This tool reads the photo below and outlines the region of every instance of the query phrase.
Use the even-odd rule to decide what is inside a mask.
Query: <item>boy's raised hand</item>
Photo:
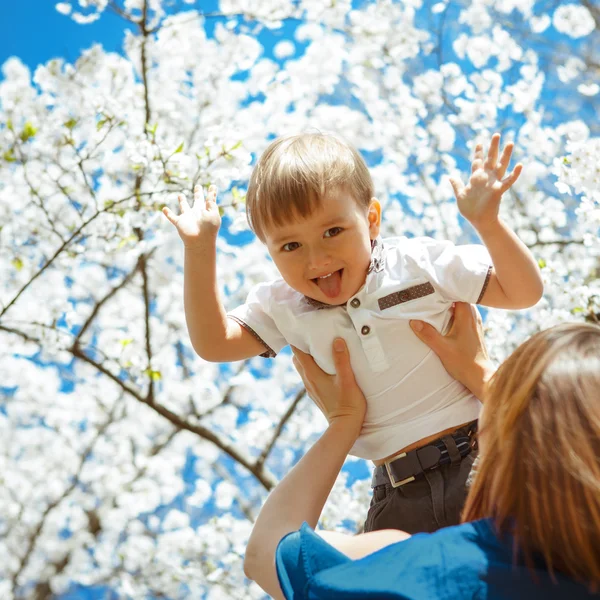
[[[460,213],[476,228],[497,221],[499,207],[502,194],[510,188],[517,180],[522,170],[522,163],[517,164],[510,174],[505,177],[513,150],[513,143],[507,143],[498,161],[500,138],[500,133],[494,133],[487,156],[485,158],[482,144],[477,144],[472,165],[471,176],[468,183],[465,187],[460,179],[450,178]]]
[[[178,232],[186,247],[191,247],[209,239],[215,239],[222,221],[216,201],[217,188],[213,184],[209,188],[208,194],[205,199],[201,185],[197,185],[194,189],[194,202],[191,208],[183,194],[178,195],[181,215],[177,215],[167,207],[163,207],[163,213],[172,224],[177,228]]]

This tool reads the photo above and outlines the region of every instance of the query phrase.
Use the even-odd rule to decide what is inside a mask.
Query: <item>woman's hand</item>
[[[483,402],[487,382],[493,374],[494,370],[488,355],[484,340],[482,320],[477,309],[470,304],[457,302],[454,309],[454,318],[450,329],[446,336],[441,335],[435,328],[428,324],[417,320],[410,321],[410,325],[414,333],[437,354],[445,368],[452,377],[460,382]]]
[[[213,185],[210,186],[206,200],[201,186],[197,185],[194,189],[194,202],[191,208],[184,195],[180,194],[178,198],[181,214],[177,215],[167,207],[163,207],[163,213],[176,228],[186,248],[194,248],[206,242],[214,243],[221,224],[221,219],[216,201],[217,188]]]
[[[357,437],[360,432],[366,411],[366,399],[357,384],[351,367],[349,354],[345,341],[341,338],[336,338],[333,343],[333,357],[336,375],[328,375],[317,365],[311,356],[292,346],[292,350],[294,354],[293,362],[303,381],[308,394],[325,416],[330,424],[344,423],[344,427],[355,428]]]

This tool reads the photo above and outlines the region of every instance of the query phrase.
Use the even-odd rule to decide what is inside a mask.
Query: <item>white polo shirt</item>
[[[367,400],[367,412],[361,433],[351,451],[353,455],[372,460],[384,458],[412,443],[451,427],[476,419],[481,407],[479,400],[447,373],[437,355],[416,337],[408,325],[411,319],[424,320],[444,334],[451,318],[450,309],[454,301],[476,303],[481,299],[492,270],[490,257],[486,247],[479,245],[456,246],[450,242],[431,239],[401,237],[375,240],[370,266],[365,283],[345,305],[332,307],[308,298],[291,288],[281,279],[257,285],[250,291],[246,303],[227,314],[257,337],[268,349],[262,356],[274,356],[288,343],[311,355],[324,371],[333,375],[332,343],[335,337],[344,337],[348,347],[355,377]]]

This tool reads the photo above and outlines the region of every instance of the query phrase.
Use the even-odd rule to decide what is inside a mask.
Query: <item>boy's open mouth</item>
[[[340,294],[341,290],[342,269],[338,270],[311,280],[318,286],[321,291],[329,298],[335,298]]]

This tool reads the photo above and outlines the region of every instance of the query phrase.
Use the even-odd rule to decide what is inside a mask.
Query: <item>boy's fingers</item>
[[[498,165],[497,172],[498,176],[501,178],[503,177],[509,165],[514,145],[512,142],[508,143],[504,149]]]
[[[501,190],[503,194],[507,190],[516,182],[520,175],[522,171],[522,164],[520,163],[515,166],[513,171],[504,179],[502,181],[502,186]]]
[[[483,166],[483,148],[482,144],[477,144],[475,148],[474,157],[472,163],[472,173]]]
[[[188,204],[187,200],[183,194],[179,194],[177,198],[178,198],[179,206],[180,206],[180,210],[182,213],[190,209],[189,202]]]
[[[172,224],[175,225],[177,224],[178,217],[167,207],[165,205],[162,210],[163,213]]]
[[[463,187],[463,185],[462,181],[453,177],[450,177],[449,180],[451,184],[456,198],[458,198],[461,191]]]
[[[217,189],[215,185],[210,185],[208,193],[206,199],[205,206],[208,211],[216,207],[216,201]]]
[[[197,210],[203,208],[204,202],[204,195],[203,190],[201,185],[197,184],[194,188],[194,208]]]
[[[498,157],[499,144],[500,138],[500,134],[495,133],[492,137],[488,154],[487,159],[485,164],[487,168],[495,168]]]

